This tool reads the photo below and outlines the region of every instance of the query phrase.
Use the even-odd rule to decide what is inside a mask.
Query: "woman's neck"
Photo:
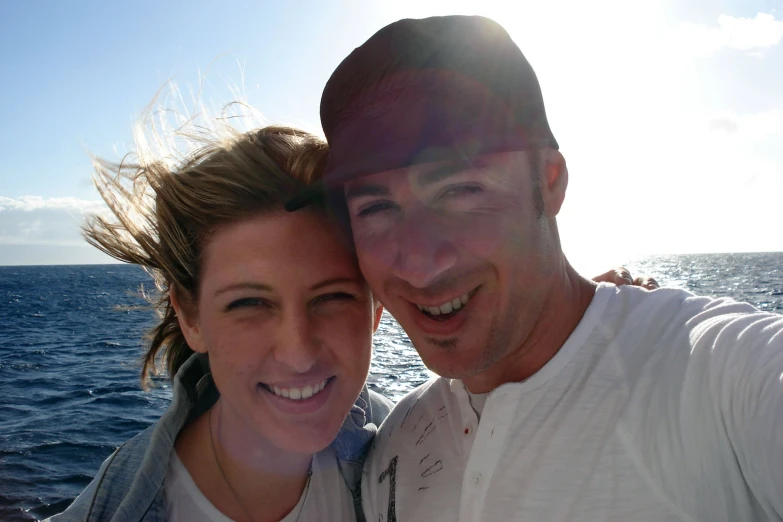
[[[236,414],[219,399],[209,412],[202,415],[182,431],[175,444],[176,451],[201,491],[217,509],[235,521],[249,521],[252,513],[252,521],[280,521],[296,506],[307,483],[312,456],[288,452],[275,447],[248,426],[242,417]]]

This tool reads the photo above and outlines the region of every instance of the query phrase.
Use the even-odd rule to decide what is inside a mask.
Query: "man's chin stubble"
[[[425,340],[427,343],[442,349],[447,350],[451,349],[456,348],[457,344],[457,339],[456,337],[445,339],[438,339],[430,337],[426,337]]]

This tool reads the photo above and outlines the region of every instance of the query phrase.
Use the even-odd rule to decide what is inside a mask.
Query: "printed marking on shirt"
[[[438,417],[437,416],[437,420],[440,420],[448,416],[448,413],[444,413],[444,414]],[[443,411],[446,407],[445,405],[439,409],[438,412],[439,412]]]
[[[421,475],[420,474],[421,478],[425,478],[436,473],[437,473],[443,469],[443,465],[441,460],[437,460],[437,461],[423,471]]]
[[[425,415],[425,413],[422,413],[418,420],[416,422],[411,431],[414,432]]]
[[[433,420],[425,427],[424,431],[416,443],[417,446],[423,443],[434,430],[435,428],[435,420]]]
[[[396,503],[395,499],[396,489],[396,469],[398,460],[398,456],[394,456],[390,461],[389,465],[386,470],[383,471],[379,477],[378,482],[379,484],[383,483],[387,476],[389,479],[389,499],[387,511],[387,522],[397,522],[396,515]]]
[[[418,398],[410,407],[406,412],[406,413],[400,425],[400,427],[404,427],[405,423],[415,407],[418,403]]]

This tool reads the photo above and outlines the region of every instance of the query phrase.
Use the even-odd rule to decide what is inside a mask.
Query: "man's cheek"
[[[504,228],[499,227],[497,223],[490,224],[482,224],[482,226],[474,226],[464,230],[459,234],[453,235],[453,241],[461,250],[466,252],[477,258],[484,259],[489,259],[494,257],[505,248],[507,238]]]

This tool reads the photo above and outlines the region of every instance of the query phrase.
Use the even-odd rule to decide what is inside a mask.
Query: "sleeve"
[[[87,521],[98,491],[108,468],[122,447],[120,447],[111,454],[102,464],[94,478],[65,511],[46,519],[42,522],[83,522]]]
[[[752,520],[783,521],[783,316],[755,311],[750,305],[728,301],[688,298],[676,307],[680,310],[662,321],[659,314],[644,313],[642,324],[650,329],[641,340],[633,325],[622,341],[633,355],[632,363],[622,362],[630,395],[624,411],[619,433],[641,473],[646,476],[652,488],[679,512],[693,520],[727,521]],[[666,303],[665,309],[673,309],[676,303]]]
[[[755,314],[734,319],[715,333],[706,331],[704,337],[715,340],[708,344],[717,365],[714,372],[722,381],[718,387],[717,409],[724,423],[727,437],[747,486],[767,520],[783,521],[783,317],[763,314]]]

